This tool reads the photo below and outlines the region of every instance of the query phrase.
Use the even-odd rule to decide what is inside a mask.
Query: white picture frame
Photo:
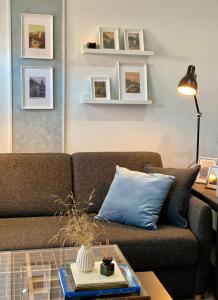
[[[210,170],[211,167],[217,165],[217,158],[214,158],[200,157],[198,162],[198,166],[199,164],[201,168],[199,173],[196,179],[196,183],[199,183],[206,184]]]
[[[215,190],[217,189],[217,185],[218,181],[217,183],[218,173],[218,167],[217,165],[215,166],[211,166],[209,171],[206,183],[206,186],[204,187]]]
[[[53,15],[32,14],[26,13],[21,13],[21,54],[22,58],[43,59],[53,59]]]
[[[90,84],[91,96],[91,100],[95,101],[102,100],[111,100],[110,82],[110,78],[108,77],[101,77],[97,76],[99,77],[90,77]]]
[[[33,110],[40,109],[53,109],[53,67],[22,67],[21,71],[22,73],[22,90],[23,94],[22,101],[22,109],[26,110],[29,109]]]
[[[120,48],[120,39],[119,28],[114,28],[100,27],[99,30],[99,45],[100,49],[106,49],[115,50],[119,50]]]
[[[117,67],[118,76],[119,94],[119,100],[124,100],[129,101],[133,100],[140,101],[147,101],[148,99],[147,84],[147,65],[142,63],[135,64],[133,63],[124,63],[118,62]]]
[[[124,38],[125,50],[142,51],[144,51],[144,33],[143,29],[134,29],[126,28],[124,31]]]

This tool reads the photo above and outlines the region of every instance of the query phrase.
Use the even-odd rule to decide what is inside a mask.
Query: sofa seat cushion
[[[50,239],[55,235],[65,222],[64,217],[61,221],[57,218],[51,216],[47,217],[39,217],[17,218],[10,218],[0,219],[0,251],[9,250],[37,249],[44,248],[59,247],[61,242],[55,242],[49,243]]]
[[[111,244],[118,244],[127,259],[136,271],[153,269],[156,267],[187,266],[196,264],[198,257],[198,246],[197,239],[190,230],[176,227],[169,225],[158,225],[158,229],[154,231],[147,230],[127,225],[120,224],[113,222],[102,221],[105,233],[109,238]]]
[[[105,235],[109,238],[111,244],[118,244],[129,262],[134,269],[139,271],[142,270],[153,269],[157,267],[185,266],[197,264],[198,247],[196,238],[189,229],[184,229],[171,226],[160,225],[156,231],[150,231],[143,229],[117,223],[113,222],[97,221],[102,224],[105,234],[101,241],[103,244],[105,241]],[[60,246],[60,241],[49,243],[49,241],[66,222],[66,218],[59,219],[52,217],[31,217],[29,218],[12,218],[0,219],[0,250],[10,250],[58,247]]]

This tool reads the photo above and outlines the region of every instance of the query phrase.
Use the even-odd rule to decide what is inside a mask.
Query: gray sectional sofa
[[[106,195],[115,173],[115,166],[117,165],[140,171],[144,161],[148,161],[153,166],[162,167],[162,162],[159,154],[151,152],[101,152],[97,153],[77,153],[72,155],[64,154],[0,154],[0,250],[29,249],[36,248],[59,247],[58,241],[54,244],[48,243],[65,221],[63,217],[61,222],[53,217],[55,212],[60,211],[61,207],[56,203],[51,195],[57,195],[64,198],[73,190],[76,202],[82,205],[94,188],[95,190],[94,205],[90,212],[97,213]],[[206,288],[211,238],[211,210],[207,205],[198,199],[191,197],[189,204],[188,214],[189,226],[187,230],[164,224],[158,224],[158,230],[150,231],[134,227],[111,222],[102,223],[111,243],[117,243],[135,271],[153,270],[173,297],[184,297],[203,293]]]

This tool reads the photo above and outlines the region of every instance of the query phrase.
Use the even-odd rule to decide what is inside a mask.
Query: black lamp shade
[[[187,74],[181,79],[178,85],[178,91],[182,94],[186,95],[195,96],[197,92],[197,83],[196,78],[197,76],[195,72],[195,66],[191,65],[189,66],[188,67]]]

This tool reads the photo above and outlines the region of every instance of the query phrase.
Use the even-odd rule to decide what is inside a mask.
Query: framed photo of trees
[[[21,23],[22,51],[22,58],[48,59],[53,59],[53,16],[51,15],[32,14],[26,13],[21,13]]]

